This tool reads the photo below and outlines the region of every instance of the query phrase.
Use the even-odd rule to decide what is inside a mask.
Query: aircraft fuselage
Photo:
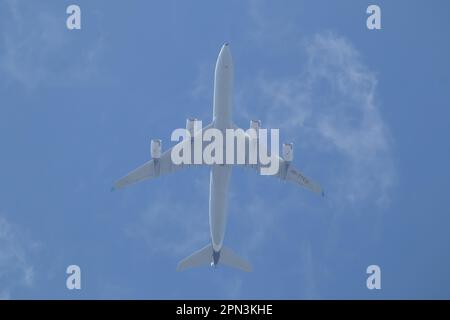
[[[217,264],[222,246],[225,232],[227,215],[228,191],[232,167],[229,165],[212,165],[210,173],[210,184],[209,217],[212,246],[217,256],[214,260],[214,264]],[[233,65],[230,50],[228,44],[224,44],[220,52],[216,63],[214,85],[213,122],[215,128],[221,130],[225,137],[225,129],[233,127],[232,120],[232,102],[233,80]]]

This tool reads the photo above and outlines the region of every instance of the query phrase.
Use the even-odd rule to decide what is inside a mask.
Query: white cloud
[[[150,250],[156,254],[163,254],[181,259],[199,249],[209,243],[208,212],[208,202],[202,202],[178,201],[176,196],[164,187],[153,193],[152,197],[159,200],[150,203],[146,210],[141,213],[139,219],[126,227],[125,232],[129,237],[143,240],[147,243]],[[195,181],[191,190],[198,190],[197,194],[208,195],[208,180],[203,181]]]
[[[350,207],[357,208],[361,205],[376,205],[382,207],[389,203],[391,188],[395,180],[395,172],[392,157],[392,143],[389,130],[382,117],[377,99],[377,81],[375,73],[371,72],[362,62],[358,51],[343,37],[330,33],[319,33],[303,44],[308,58],[301,73],[293,73],[281,78],[271,78],[260,76],[257,85],[250,86],[245,101],[259,97],[259,111],[268,126],[280,128],[285,135],[297,143],[296,154],[307,154],[317,160],[325,159],[309,165],[310,175],[318,172],[327,173],[320,177],[325,180],[320,181],[325,188],[335,208],[346,210]],[[254,99],[252,103],[241,102],[239,109],[245,117],[249,112],[244,106],[255,105]]]
[[[0,295],[0,299],[9,299],[16,287],[29,287],[33,285],[34,279],[34,269],[29,260],[29,252],[33,249],[24,238],[19,228],[16,226],[9,223],[5,217],[0,216]]]

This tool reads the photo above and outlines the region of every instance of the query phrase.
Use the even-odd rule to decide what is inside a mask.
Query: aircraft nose
[[[230,47],[229,43],[225,43],[222,47],[220,54],[220,59],[224,65],[229,66],[232,64],[232,61]]]
[[[225,43],[222,47],[221,50],[222,54],[226,54],[229,55],[230,53],[230,47],[229,43]]]

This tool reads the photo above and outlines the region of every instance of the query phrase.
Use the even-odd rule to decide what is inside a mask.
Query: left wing
[[[176,165],[172,163],[171,158],[171,148],[162,154],[159,159],[153,159],[149,161],[132,171],[122,178],[115,182],[113,189],[126,187],[127,186],[139,182],[143,180],[152,178],[170,173],[182,168],[183,165]]]
[[[191,165],[187,164],[174,164],[172,161],[171,154],[173,147],[162,153],[161,158],[155,159],[155,158],[147,162],[129,173],[117,181],[116,181],[112,190],[122,188],[141,181],[161,176],[172,173],[182,168]],[[176,145],[185,144],[189,144],[190,146],[192,140],[186,140],[186,139],[181,141]],[[201,134],[205,130],[211,127],[212,123],[208,125],[194,135]]]

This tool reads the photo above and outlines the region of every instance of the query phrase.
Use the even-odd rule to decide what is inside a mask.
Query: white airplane
[[[231,250],[223,245],[227,214],[227,201],[232,165],[224,164],[210,164],[210,183],[209,216],[211,243],[181,261],[177,267],[177,271],[204,265],[209,265],[216,267],[219,263],[245,271],[252,271],[250,264]],[[229,44],[225,43],[221,48],[215,67],[213,121],[203,129],[215,128],[223,132],[225,137],[225,129],[236,128],[232,120],[233,64]],[[151,140],[151,155],[152,159],[128,174],[116,182],[113,189],[121,188],[140,181],[168,174],[190,165],[173,163],[171,156],[172,148],[163,153],[161,140]],[[280,179],[294,182],[324,196],[320,186],[313,182],[292,166],[293,154],[293,143],[285,143],[282,147],[282,158],[278,157],[279,163],[278,172],[274,175]],[[196,119],[187,119],[186,128],[193,137],[201,131],[195,131]],[[249,122],[252,129],[259,130],[262,123],[258,120],[253,120]],[[249,164],[247,157],[244,166],[259,170],[259,165]],[[192,141],[182,141],[178,143],[189,143],[193,145]],[[248,148],[248,134],[245,141]]]

